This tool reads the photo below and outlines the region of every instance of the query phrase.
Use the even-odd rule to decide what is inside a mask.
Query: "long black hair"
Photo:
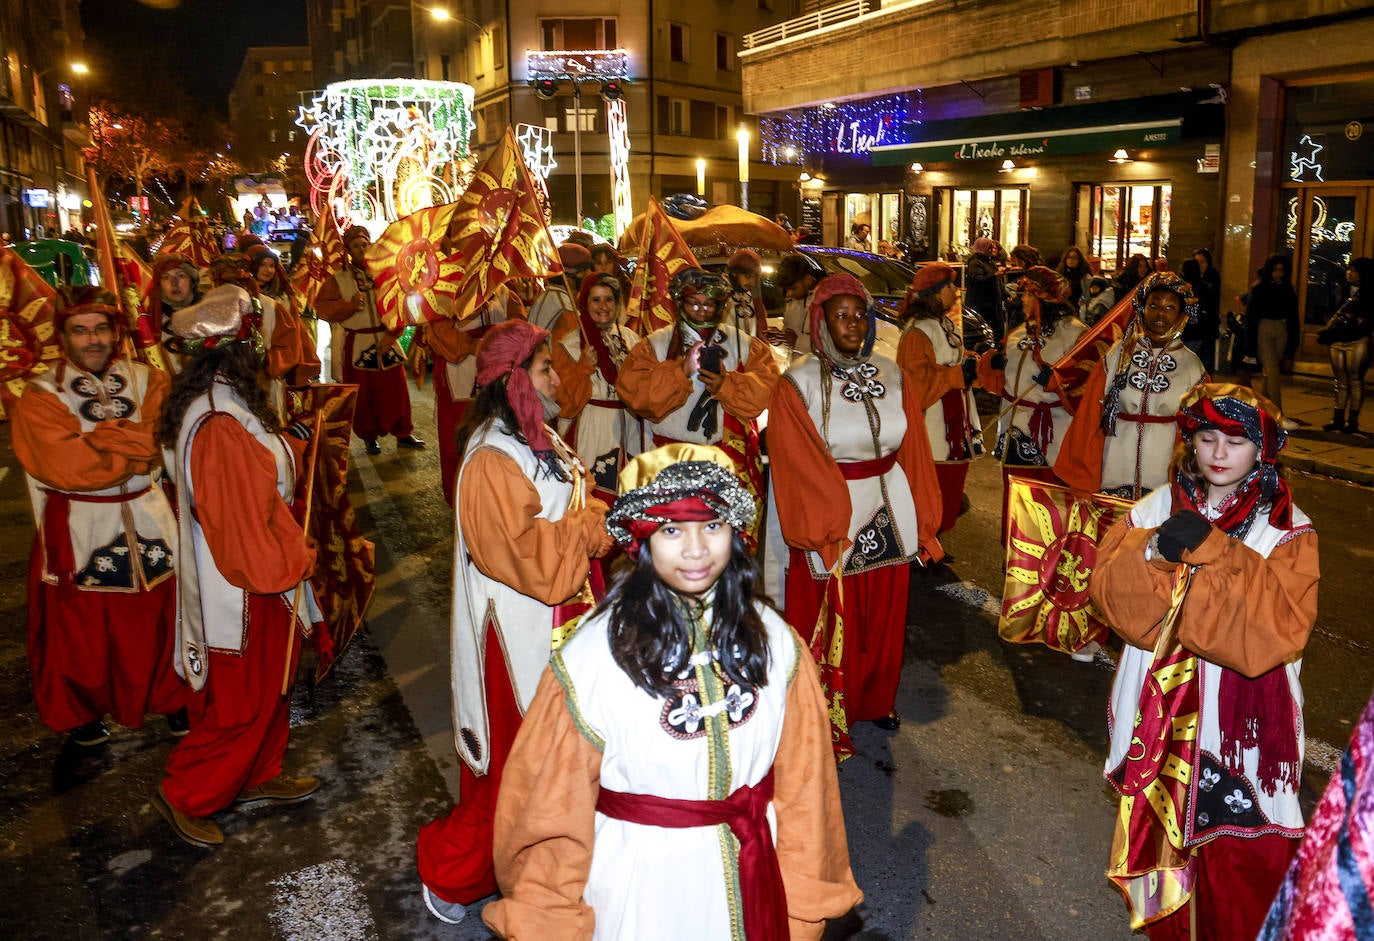
[[[473,433],[484,423],[490,419],[499,419],[521,444],[529,444],[521,429],[519,421],[507,397],[506,388],[508,376],[503,376],[483,386],[479,387],[455,434],[457,453],[461,458]],[[539,350],[548,348],[547,341],[537,346],[526,360],[517,365],[516,369],[528,369],[535,355]]]
[[[643,541],[636,562],[612,587],[597,610],[609,610],[609,638],[613,659],[637,686],[654,696],[672,696],[672,682],[687,666],[691,654],[692,616],[699,599],[685,597],[668,587],[655,572],[648,541]],[[723,673],[735,684],[756,687],[766,686],[768,665],[767,630],[758,609],[760,572],[738,533],[733,534],[730,560],[714,587],[713,613],[709,643]]]
[[[217,374],[221,376],[268,432],[275,433],[280,430],[279,421],[269,402],[267,392],[259,373],[260,359],[250,341],[235,341],[198,352],[188,362],[182,372],[175,376],[157,435],[158,442],[169,449],[175,446],[185,414],[192,402],[212,388]]]

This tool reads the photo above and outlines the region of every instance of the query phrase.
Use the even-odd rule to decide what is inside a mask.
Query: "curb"
[[[1309,456],[1290,453],[1284,453],[1280,458],[1280,462],[1286,467],[1292,470],[1324,476],[1362,486],[1374,487],[1374,471],[1357,468],[1352,468]]]

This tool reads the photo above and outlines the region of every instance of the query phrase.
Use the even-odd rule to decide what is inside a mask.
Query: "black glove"
[[[1044,388],[1047,388],[1053,374],[1050,365],[1043,365],[1037,374],[1033,378],[1034,382]]]
[[[303,422],[298,421],[285,429],[285,433],[303,441],[309,441],[312,436],[312,431],[310,427]]]
[[[965,388],[971,388],[975,383],[977,376],[977,358],[973,356],[968,356],[963,360],[962,367],[964,383]]]
[[[1175,513],[1157,529],[1157,546],[1160,553],[1167,561],[1181,563],[1183,552],[1194,550],[1204,542],[1212,530],[1212,525],[1197,512],[1190,510],[1181,510]]]
[[[993,370],[1004,371],[1007,365],[1007,358],[1004,352],[999,349],[993,353],[990,359],[990,365]]]
[[[1315,339],[1317,343],[1321,345],[1329,345],[1335,342],[1334,331],[1329,327],[1317,332]]]

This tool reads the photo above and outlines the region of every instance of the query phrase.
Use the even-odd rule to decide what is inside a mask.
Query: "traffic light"
[[[559,84],[556,80],[546,78],[532,81],[531,84],[536,94],[539,98],[547,100],[556,97],[558,93]]]
[[[600,95],[602,99],[608,102],[613,102],[618,100],[624,95],[624,88],[620,82],[612,80],[608,80],[602,83],[600,91]]]

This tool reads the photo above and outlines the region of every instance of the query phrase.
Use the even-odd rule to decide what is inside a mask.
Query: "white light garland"
[[[629,174],[630,145],[625,100],[606,101],[607,126],[610,145],[610,163],[612,182],[612,197],[615,241],[617,242],[633,219]]]

